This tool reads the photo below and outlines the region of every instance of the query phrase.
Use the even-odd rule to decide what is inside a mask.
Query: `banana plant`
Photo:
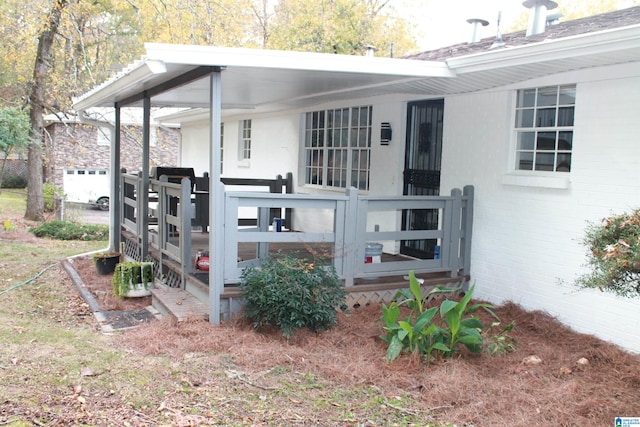
[[[427,308],[426,302],[436,293],[450,293],[459,291],[459,288],[436,287],[424,293],[413,271],[409,271],[409,288],[398,292],[394,301],[388,306],[384,303],[382,308],[385,334],[380,336],[388,345],[386,358],[388,362],[392,362],[404,351],[417,351],[425,357],[428,364],[434,352],[447,357],[458,351],[461,344],[474,353],[482,352],[482,332],[484,326],[477,316],[469,316],[482,307],[499,321],[497,316],[490,309],[491,305],[484,303],[469,305],[474,289],[473,285],[460,301],[445,300],[438,306]],[[400,319],[402,306],[406,307],[411,311],[404,319]],[[433,321],[439,310],[441,321],[441,327]]]

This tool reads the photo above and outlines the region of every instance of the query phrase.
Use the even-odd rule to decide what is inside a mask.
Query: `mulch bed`
[[[126,332],[122,337],[127,347],[146,355],[166,355],[179,359],[193,353],[222,354],[232,358],[237,369],[257,375],[276,366],[287,367],[295,372],[310,372],[322,378],[349,386],[370,386],[383,391],[389,397],[409,393],[426,410],[460,426],[528,426],[532,425],[595,426],[613,425],[614,416],[640,416],[640,358],[592,336],[575,333],[544,312],[527,312],[514,304],[508,303],[495,309],[505,324],[515,320],[516,328],[508,335],[517,341],[516,351],[500,356],[470,354],[463,351],[453,358],[433,360],[428,366],[415,354],[403,354],[390,365],[385,360],[386,347],[380,338],[381,305],[373,304],[339,314],[337,326],[320,334],[301,330],[287,341],[276,331],[257,333],[246,320],[238,320],[216,327],[203,321],[177,323],[163,319]],[[489,324],[492,318],[482,315],[485,324]]]
[[[547,314],[539,311],[528,312],[511,302],[494,309],[505,325],[514,320],[517,327],[508,335],[518,343],[515,351],[502,356],[478,355],[461,352],[451,359],[437,359],[427,365],[415,354],[403,354],[390,365],[385,360],[386,347],[381,338],[381,305],[373,304],[338,314],[338,325],[320,334],[301,330],[288,340],[276,331],[256,332],[247,320],[237,319],[217,327],[203,320],[192,320],[178,323],[168,318],[143,323],[140,327],[124,331],[118,338],[131,351],[144,355],[163,355],[178,359],[194,354],[219,354],[233,361],[234,367],[251,377],[280,366],[295,372],[308,372],[326,380],[349,386],[373,387],[389,398],[406,394],[412,396],[423,410],[441,420],[469,426],[528,425],[591,426],[613,425],[615,416],[640,417],[640,357],[594,337],[574,332]],[[110,291],[110,277],[97,276],[90,259],[74,259],[73,263],[87,286],[106,309],[133,311],[151,303],[148,299],[124,300],[115,298]],[[488,325],[493,318],[483,315],[482,320]]]
[[[98,304],[101,311],[133,311],[151,305],[151,297],[129,298],[122,298],[118,297],[113,293],[112,286],[112,278],[113,274],[103,275],[97,274],[95,266],[91,257],[87,256],[72,258],[67,261],[78,274],[88,291],[91,293]]]

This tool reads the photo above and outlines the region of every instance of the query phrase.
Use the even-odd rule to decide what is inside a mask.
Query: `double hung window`
[[[573,134],[576,91],[576,85],[566,85],[564,86],[553,86],[520,90],[517,93],[516,113],[515,118],[516,148],[516,169],[527,171],[541,171],[570,172],[573,143]]]
[[[241,120],[241,126],[240,133],[241,131],[240,140],[240,152],[239,154],[240,160],[250,160],[251,156],[252,122],[251,119]]]

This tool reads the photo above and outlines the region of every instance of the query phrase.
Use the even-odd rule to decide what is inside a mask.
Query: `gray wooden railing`
[[[330,246],[333,264],[346,286],[352,286],[356,279],[403,275],[412,269],[417,273],[446,272],[452,276],[469,275],[473,211],[473,186],[466,186],[464,190],[454,189],[449,196],[360,196],[355,188],[348,190],[345,195],[317,195],[246,192],[225,192],[225,224],[238,224],[240,207],[255,207],[258,213],[257,224],[255,228],[226,227],[224,236],[220,236],[224,241],[224,281],[228,284],[237,283],[244,268],[250,265],[258,265],[268,256],[270,243],[299,243],[313,247],[314,243]],[[157,218],[157,231],[150,234],[149,243],[162,254],[159,271],[162,271],[162,258],[167,257],[182,266],[181,278],[184,287],[185,275],[192,273],[191,248],[191,181],[184,177],[180,184],[150,179],[150,191],[157,193],[157,208],[149,210],[151,217]],[[433,259],[414,259],[377,263],[364,263],[366,242],[379,242],[394,246],[400,240],[435,239],[440,247],[440,257]],[[272,232],[272,209],[319,209],[333,213],[333,229],[323,232],[308,232],[302,229],[291,232]],[[140,205],[147,200],[136,197],[143,182],[139,176],[123,174],[121,179],[123,220],[121,225],[123,229],[135,235],[138,244],[142,246],[143,226],[150,221],[140,221],[134,213],[143,211]],[[414,209],[438,211],[439,225],[436,230],[402,230],[401,221],[403,211]],[[238,245],[247,242],[257,243],[256,258],[249,260],[238,260]],[[382,231],[371,226],[372,215],[382,215],[386,220]]]
[[[473,187],[467,186],[464,190],[454,189],[449,196],[358,196],[356,189],[350,189],[345,196],[311,195],[281,195],[231,192],[226,194],[225,209],[225,222],[233,224],[237,219],[238,208],[250,206],[258,208],[260,213],[258,228],[246,230],[228,228],[225,232],[225,255],[224,272],[225,283],[238,283],[243,268],[252,265],[257,265],[267,256],[269,243],[303,243],[311,246],[315,243],[330,244],[332,248],[332,259],[336,270],[347,286],[353,286],[355,279],[402,275],[413,269],[417,273],[446,272],[453,276],[469,275],[473,200]],[[334,221],[333,230],[321,233],[300,231],[295,232],[275,233],[269,229],[270,218],[267,212],[271,207],[289,207],[299,209],[325,209],[333,212]],[[396,262],[364,263],[366,242],[394,242],[420,239],[437,239],[441,255],[438,259],[415,259]],[[439,212],[440,224],[437,230],[401,230],[400,219],[403,211],[409,209],[433,209]],[[369,216],[375,212],[385,212],[393,224],[384,231],[368,230]],[[258,242],[256,259],[238,261],[238,242]]]

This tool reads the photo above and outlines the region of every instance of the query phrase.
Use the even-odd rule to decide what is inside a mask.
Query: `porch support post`
[[[446,250],[447,252],[441,253],[443,260],[443,264],[450,269],[450,276],[455,278],[458,274],[460,256],[461,232],[460,227],[461,221],[462,199],[462,191],[457,188],[451,190],[452,202],[446,204],[450,209],[449,217],[445,217],[445,224],[443,224],[444,232],[445,236],[449,234],[448,244]]]
[[[354,285],[354,277],[358,268],[356,264],[358,261],[362,262],[362,258],[358,258],[359,250],[363,246],[360,237],[363,230],[360,225],[358,215],[360,206],[360,202],[358,198],[358,191],[355,187],[351,187],[345,191],[348,198],[345,212],[344,225],[344,237],[342,237],[342,248],[336,245],[335,252],[343,254],[343,271],[346,288]],[[366,210],[363,210],[364,219],[366,217]]]
[[[121,172],[120,168],[121,162],[120,158],[121,138],[121,108],[116,104],[115,107],[115,119],[113,136],[110,151],[110,197],[109,201],[110,217],[109,223],[110,235],[110,240],[109,245],[111,251],[120,251],[122,214],[121,209],[121,201],[120,186]]]
[[[473,222],[474,198],[474,188],[472,185],[468,185],[463,188],[463,196],[466,200],[462,214],[462,222],[464,229],[463,240],[463,251],[462,249],[464,264],[462,274],[465,275],[470,275],[471,259],[471,250]]]
[[[221,181],[220,171],[221,117],[221,70],[214,70],[210,75],[210,99],[210,141],[209,210],[210,235],[209,240],[210,267],[209,272],[209,288],[210,322],[216,325],[220,324],[221,318],[220,306],[221,294],[224,290],[224,243],[225,239],[224,232],[224,187]]]
[[[149,176],[150,140],[150,121],[151,101],[149,95],[145,93],[143,101],[143,138],[141,174],[141,190],[137,197],[138,212],[137,217],[137,221],[139,225],[139,236],[141,248],[141,257],[140,261],[144,261],[147,257],[149,252],[148,231],[148,220]]]

